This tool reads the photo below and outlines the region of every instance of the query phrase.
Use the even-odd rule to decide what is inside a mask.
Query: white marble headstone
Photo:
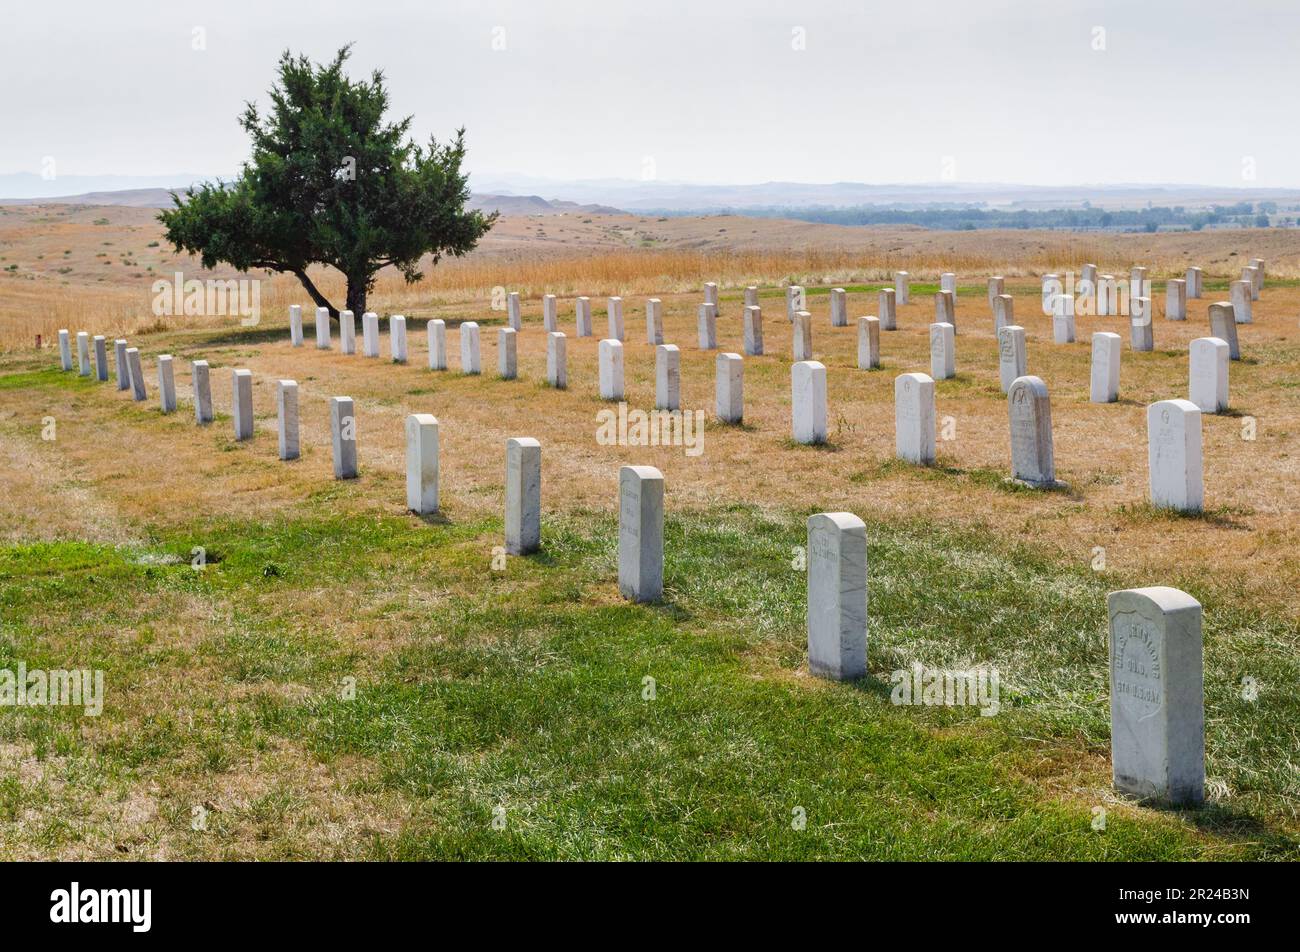
[[[680,353],[677,345],[661,344],[655,348],[656,368],[656,391],[655,408],[665,410],[679,410],[681,405],[680,400]]]
[[[280,460],[292,460],[300,457],[298,384],[292,380],[283,379],[278,381],[277,390],[277,410],[279,429],[278,451]]]
[[[1203,803],[1205,778],[1202,607],[1192,596],[1167,586],[1115,591],[1108,596],[1109,634],[1109,672],[1113,782],[1116,790],[1145,800],[1163,801],[1179,806],[1195,806]]]
[[[1201,410],[1189,400],[1176,399],[1152,403],[1148,409],[1148,450],[1151,503],[1157,507],[1198,513],[1203,507],[1202,435]]]
[[[1111,332],[1095,332],[1092,337],[1092,351],[1090,381],[1090,403],[1109,403],[1118,401],[1122,339],[1119,334]]]
[[[858,368],[864,370],[878,369],[880,365],[880,320],[874,316],[864,316],[858,318],[858,347],[857,358]]]
[[[740,424],[743,420],[743,358],[738,353],[726,352],[718,355],[715,362],[715,393],[716,415],[721,422],[732,424]]]
[[[792,386],[792,432],[794,441],[803,444],[823,444],[827,437],[827,375],[825,366],[818,361],[806,360],[794,363],[791,368]]]
[[[867,553],[866,526],[860,518],[846,511],[812,515],[807,522],[807,625],[809,672],[815,676],[836,680],[855,680],[866,675],[867,621]]]
[[[896,433],[896,455],[900,458],[919,465],[932,465],[935,461],[935,384],[932,378],[922,373],[906,373],[896,377],[895,390]]]
[[[619,473],[619,538],[618,542],[619,588],[623,597],[636,602],[656,601],[663,593],[663,579],[664,479],[659,470],[649,466],[621,466]]]
[[[623,343],[612,339],[602,339],[599,344],[599,392],[602,400],[622,400],[624,396],[624,366]]]
[[[505,548],[509,555],[524,555],[537,551],[540,546],[541,483],[541,448],[538,440],[526,437],[514,437],[506,441],[506,477]]]
[[[1215,414],[1228,409],[1229,391],[1229,348],[1226,342],[1214,337],[1193,339],[1189,346],[1189,399],[1204,413]]]
[[[557,389],[567,389],[567,360],[566,335],[562,332],[555,331],[547,334],[547,381],[549,385]]]
[[[432,414],[418,413],[408,415],[405,422],[406,448],[406,475],[407,509],[418,514],[425,515],[437,512],[439,507],[439,422]]]

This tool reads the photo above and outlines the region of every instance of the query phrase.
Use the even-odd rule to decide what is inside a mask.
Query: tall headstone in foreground
[[[988,303],[991,310],[995,308],[995,302],[999,296],[1005,293],[1005,279],[1001,276],[993,276],[988,279]]]
[[[593,336],[591,305],[590,298],[581,295],[577,300],[575,306],[576,331],[575,336],[579,338]]]
[[[342,310],[340,314],[340,351],[346,355],[356,355],[356,329],[354,313],[349,310]]]
[[[1130,317],[1131,349],[1138,352],[1149,352],[1153,350],[1153,321],[1152,317],[1153,307],[1151,299],[1147,297],[1134,298]]]
[[[826,367],[818,361],[804,360],[793,364],[791,369],[792,385],[792,433],[794,441],[803,444],[821,444],[827,440],[827,408]]]
[[[740,424],[743,420],[743,359],[739,354],[728,352],[718,354],[715,363],[715,399],[716,415],[721,422],[732,424]]]
[[[376,312],[365,312],[362,317],[363,339],[363,348],[364,356],[368,358],[378,358],[380,354],[378,316]]]
[[[680,353],[677,345],[661,344],[656,347],[656,389],[655,408],[663,410],[680,410]]]
[[[919,465],[932,465],[935,461],[935,385],[932,378],[922,373],[905,373],[896,378],[895,391],[896,433],[896,455],[900,458]]]
[[[621,466],[619,473],[619,590],[624,597],[636,602],[656,601],[662,594],[663,577],[664,479],[659,470],[649,466]]]
[[[127,356],[128,342],[124,339],[115,339],[115,366],[117,390],[121,391],[131,388],[130,363]],[[70,356],[66,369],[71,369]]]
[[[1190,299],[1198,299],[1202,297],[1203,279],[1203,270],[1199,267],[1190,267],[1187,271],[1185,280],[1187,291],[1187,297]]]
[[[602,339],[599,344],[598,360],[599,364],[599,391],[601,399],[621,401],[624,397],[624,364],[622,343],[612,339]]]
[[[526,437],[517,437],[506,440],[506,478],[505,549],[510,555],[525,555],[536,551],[540,546],[541,483],[541,448],[538,440]]]
[[[97,380],[102,382],[109,380],[108,369],[108,364],[106,354],[106,338],[102,335],[95,335],[93,341]]]
[[[481,373],[481,358],[479,326],[476,322],[471,321],[461,324],[459,332],[462,373],[469,375]]]
[[[72,370],[72,358],[69,334],[68,329],[60,329],[58,332],[58,340],[60,355],[60,362],[61,370],[65,372]]]
[[[762,314],[761,309],[758,305],[745,306],[743,320],[744,324],[743,331],[744,351],[747,356],[761,356],[764,352]]]
[[[214,418],[210,379],[209,365],[206,360],[196,360],[191,363],[192,381],[196,424],[200,425],[212,422]]]
[[[555,294],[546,294],[543,298],[543,331],[547,333],[558,332],[557,301]]]
[[[564,333],[556,331],[547,334],[547,380],[549,385],[557,389],[567,389],[567,358],[566,337]]]
[[[336,479],[345,479],[356,478],[358,474],[357,457],[357,438],[354,405],[352,397],[330,397],[330,412],[334,474]]]
[[[132,389],[133,399],[139,403],[147,399],[146,387],[142,371],[138,348],[128,348],[126,352],[127,360],[130,371],[130,378]]]
[[[874,316],[863,316],[858,319],[858,368],[863,370],[878,369],[880,365],[880,320]]]
[[[242,441],[252,438],[254,431],[252,381],[251,369],[234,369],[232,375],[232,421],[235,441]]]
[[[1092,337],[1092,352],[1090,382],[1090,403],[1108,403],[1118,401],[1121,351],[1122,341],[1120,335],[1112,332],[1095,332]]]
[[[844,288],[833,288],[830,293],[830,307],[831,325],[838,327],[847,326],[847,294]]]
[[[279,439],[278,444],[279,458],[286,461],[296,459],[300,457],[298,384],[292,380],[283,379],[278,381],[277,390],[277,411],[279,427]]]
[[[1007,393],[1015,380],[1027,374],[1027,350],[1025,329],[1017,325],[1008,325],[998,331],[1000,385],[1003,392]]]
[[[910,274],[906,271],[899,271],[895,273],[895,292],[896,302],[898,306],[907,306],[910,301]]]
[[[513,327],[498,328],[498,372],[501,379],[511,380],[517,378],[517,339],[518,333]]]
[[[994,325],[995,335],[1004,327],[1015,324],[1014,313],[1014,298],[1006,293],[996,297],[993,303]]]
[[[445,320],[440,319],[430,319],[426,327],[429,369],[434,370],[444,370],[448,369]]]
[[[882,330],[888,331],[897,330],[896,311],[896,290],[891,288],[886,288],[879,291],[878,305],[879,317]]]
[[[1250,290],[1250,285],[1248,281],[1237,281],[1231,283],[1231,302],[1233,307],[1235,320],[1237,324],[1249,324],[1253,322],[1252,308]]]
[[[409,414],[405,423],[406,447],[406,475],[407,509],[418,514],[425,515],[437,512],[439,507],[439,426],[437,418],[430,414]]]
[[[408,359],[407,352],[407,330],[405,317],[401,315],[394,315],[390,320],[390,353],[392,362],[400,364],[406,364]]]
[[[699,304],[698,315],[698,347],[702,350],[716,349],[717,345],[716,318],[716,306],[709,303]]]
[[[1226,342],[1213,337],[1192,340],[1189,347],[1189,399],[1204,413],[1217,413],[1228,409],[1229,389],[1229,348]]]
[[[1168,586],[1116,591],[1108,595],[1112,754],[1113,784],[1118,791],[1144,799],[1164,801],[1179,806],[1197,806],[1205,799],[1202,607],[1192,596]]]
[[[803,361],[812,360],[813,356],[812,341],[812,326],[810,313],[806,311],[800,311],[795,316],[792,333],[792,353],[794,361]]]
[[[1175,321],[1182,321],[1186,319],[1186,279],[1169,279],[1166,283],[1166,294],[1165,319]]]
[[[929,328],[931,375],[935,380],[952,378],[955,374],[955,330],[952,325],[945,322],[931,323]]]
[[[508,324],[509,328],[518,331],[522,330],[521,305],[520,296],[518,292],[509,292],[507,299],[507,306]]]
[[[607,337],[622,342],[625,338],[625,333],[623,307],[623,298],[616,296],[607,298],[607,320],[608,332]]]
[[[1012,479],[1038,488],[1050,488],[1056,485],[1049,395],[1045,383],[1036,376],[1028,375],[1017,379],[1011,386],[1008,395],[1012,468]]]
[[[303,343],[303,335],[302,312],[301,306],[296,304],[289,307],[289,313],[291,336],[291,346],[296,347],[301,347]]]
[[[1175,399],[1152,403],[1148,409],[1149,473],[1151,501],[1153,506],[1198,513],[1203,507],[1202,437],[1201,411],[1189,400]]]
[[[76,337],[77,345],[77,356],[78,372],[79,376],[87,377],[91,376],[91,371],[89,337],[88,332],[83,331],[77,333]]]
[[[175,412],[177,405],[172,355],[160,355],[158,359],[158,372],[160,409],[163,414],[169,414]]]
[[[833,680],[852,680],[863,677],[866,672],[867,614],[867,555],[866,526],[860,518],[848,512],[819,513],[810,517],[807,524],[807,631],[810,674]]]
[[[1224,340],[1229,346],[1230,360],[1240,360],[1240,354],[1238,337],[1233,304],[1226,302],[1220,302],[1210,305],[1209,310],[1211,336]]]
[[[653,347],[663,343],[663,326],[662,303],[659,298],[652,298],[647,300],[645,312],[646,316],[647,343]]]
[[[318,306],[316,313],[316,328],[317,348],[327,350],[331,348],[331,332],[329,310]]]

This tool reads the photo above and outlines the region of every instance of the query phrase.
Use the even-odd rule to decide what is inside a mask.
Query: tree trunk
[[[331,319],[337,319],[339,315],[338,311],[319,290],[310,279],[305,270],[294,268],[293,272],[298,278],[316,305],[327,309]]]
[[[366,312],[367,290],[367,279],[348,279],[346,297],[346,309],[352,312],[355,318],[359,318]]]

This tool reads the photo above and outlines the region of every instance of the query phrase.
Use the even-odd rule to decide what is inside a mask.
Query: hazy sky
[[[232,173],[246,154],[246,139],[236,120],[247,98],[264,104],[277,56],[286,47],[322,60],[353,40],[353,73],[385,70],[396,114],[412,114],[418,138],[467,126],[471,170],[483,178],[522,174],[553,178],[642,178],[648,156],[658,179],[718,183],[793,181],[1090,183],[1165,182],[1300,187],[1300,0],[890,0],[883,2],[740,0],[525,0],[315,0],[7,2],[0,31],[0,89],[3,95],[0,173],[40,171],[43,157],[54,156],[59,175]]]

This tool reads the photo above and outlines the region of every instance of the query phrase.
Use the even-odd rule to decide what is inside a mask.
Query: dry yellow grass
[[[377,313],[427,316],[443,305],[488,306],[494,288],[510,288],[533,300],[544,294],[604,296],[688,293],[710,279],[726,288],[794,282],[812,286],[876,282],[903,268],[924,282],[952,270],[965,282],[996,273],[1016,278],[1075,269],[1088,260],[1118,275],[1137,262],[1149,267],[1152,280],[1182,274],[1189,263],[1201,265],[1210,279],[1237,276],[1246,258],[1262,255],[1272,278],[1300,277],[1300,235],[1279,230],[1103,235],[1037,231],[943,232],[912,228],[861,228],[731,216],[661,219],[639,216],[543,216],[502,219],[473,254],[426,267],[424,280],[410,286],[392,269],[380,273],[368,306]],[[226,317],[157,317],[152,313],[153,283],[182,271],[186,279],[259,278],[261,312],[268,321],[280,321],[291,303],[311,304],[297,280],[288,276],[202,270],[191,256],[172,254],[150,209],[82,206],[15,206],[0,208],[0,350],[30,349],[39,333],[48,347],[60,327],[114,336],[133,335],[154,327],[201,327],[229,323]],[[312,278],[336,303],[342,296],[342,279],[330,269],[315,269]]]
[[[899,310],[899,332],[882,334],[883,368],[875,373],[855,369],[855,328],[830,328],[826,296],[813,295],[815,355],[829,367],[830,448],[814,449],[789,445],[789,330],[778,288],[764,296],[768,356],[745,359],[745,427],[708,426],[703,456],[690,458],[680,449],[597,445],[596,338],[573,338],[572,300],[561,305],[561,327],[569,333],[570,390],[545,388],[545,345],[538,302],[529,302],[519,343],[519,381],[495,377],[497,312],[460,306],[435,309],[449,320],[449,344],[456,367],[458,318],[483,324],[483,377],[428,371],[423,323],[411,322],[411,365],[290,347],[281,319],[269,340],[186,331],[140,336],[151,400],[137,405],[107,385],[48,404],[48,392],[9,390],[1,433],[6,485],[29,488],[0,499],[0,514],[11,538],[113,534],[128,537],[153,521],[179,519],[190,511],[261,513],[298,505],[331,482],[327,398],[344,393],[357,399],[363,479],[343,488],[338,505],[400,512],[403,502],[403,419],[410,412],[433,412],[442,422],[444,497],[450,512],[494,512],[500,505],[503,442],[508,436],[535,435],[544,445],[548,509],[610,507],[618,464],[649,463],[665,471],[670,507],[703,507],[738,500],[774,507],[844,509],[876,517],[923,518],[1031,542],[1070,562],[1087,565],[1100,545],[1108,566],[1163,585],[1200,578],[1296,617],[1300,534],[1294,483],[1300,471],[1296,321],[1300,289],[1270,287],[1256,307],[1256,323],[1240,328],[1245,360],[1232,364],[1231,414],[1205,417],[1206,518],[1164,518],[1146,510],[1146,404],[1187,394],[1187,342],[1208,333],[1207,298],[1191,302],[1188,322],[1157,320],[1155,353],[1124,352],[1120,403],[1100,406],[1087,402],[1091,332],[1122,327],[1116,319],[1081,318],[1075,345],[1053,345],[1048,319],[1039,312],[1037,281],[1012,281],[1018,321],[1028,327],[1030,372],[1043,377],[1051,391],[1058,475],[1072,486],[1070,493],[1009,492],[999,483],[1009,466],[1006,402],[998,387],[996,347],[983,289],[964,286],[958,298],[957,378],[937,384],[938,417],[951,417],[954,439],[939,443],[939,469],[921,470],[893,463],[893,380],[900,371],[929,370],[927,332],[934,305],[921,299]],[[252,369],[258,436],[251,444],[231,446],[228,422],[197,429],[189,417],[187,359],[209,359],[218,412],[229,411],[231,367]],[[712,412],[715,354],[694,348],[696,295],[665,295],[665,339],[682,345],[682,406]],[[642,298],[627,298],[627,401],[634,407],[653,407],[655,357],[644,339]],[[296,378],[301,386],[303,461],[287,466],[276,461],[274,387],[278,378]],[[161,418],[154,402],[155,356],[163,351],[177,355],[181,413]],[[724,296],[718,339],[722,349],[741,351],[740,302]],[[61,421],[57,443],[39,442],[39,420],[49,414]],[[850,316],[875,312],[875,294],[851,293]],[[1243,439],[1244,414],[1255,420],[1256,439]],[[148,477],[165,460],[164,492]],[[9,366],[37,366],[37,359],[10,356]],[[603,300],[594,306],[598,335],[604,326]]]

